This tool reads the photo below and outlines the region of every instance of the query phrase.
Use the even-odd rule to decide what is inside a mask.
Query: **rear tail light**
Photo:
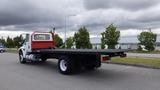
[[[101,55],[101,61],[106,61],[110,60],[110,56],[106,55]]]

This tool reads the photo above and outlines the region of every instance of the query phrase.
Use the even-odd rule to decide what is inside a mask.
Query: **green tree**
[[[155,48],[155,46],[157,35],[152,32],[142,32],[142,34],[141,32],[139,36],[138,34],[138,39],[140,43],[138,44],[140,45],[144,45],[146,50],[151,51],[153,51]]]
[[[76,46],[76,48],[79,48],[77,49],[81,48],[85,49],[88,48],[92,48],[92,44],[90,42],[90,38],[89,33],[85,27],[81,27],[78,32],[74,34],[74,39]]]
[[[9,48],[14,48],[15,46],[13,41],[12,38],[11,39],[8,35],[6,42],[6,46]]]
[[[67,37],[66,44],[66,48],[71,48],[73,45],[74,41],[73,37],[69,37],[68,39]]]
[[[110,24],[106,29],[106,31],[101,33],[102,36],[101,41],[101,45],[103,49],[104,47],[104,45],[107,44],[109,49],[115,49],[115,47],[118,43],[120,36],[120,31],[117,31],[117,28],[112,24]]]
[[[61,37],[57,34],[55,34],[54,37],[55,42],[55,46],[59,48],[62,47],[63,43],[63,41]]]
[[[0,44],[4,45],[5,46],[6,46],[6,42],[4,38],[2,37],[0,40]]]
[[[20,47],[22,42],[23,42],[23,38],[21,34],[20,36],[17,36],[13,38],[13,40],[15,47],[19,47],[18,48]]]

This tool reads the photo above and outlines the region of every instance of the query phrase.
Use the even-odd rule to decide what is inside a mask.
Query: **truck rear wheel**
[[[26,61],[24,57],[22,52],[20,52],[19,55],[19,59],[20,63],[25,64],[26,62]]]
[[[65,74],[72,74],[73,73],[75,68],[74,69],[74,64],[73,60],[67,57],[67,56],[63,56],[59,58],[58,64],[58,68],[60,72],[60,73]]]

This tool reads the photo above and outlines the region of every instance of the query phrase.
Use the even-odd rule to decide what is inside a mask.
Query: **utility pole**
[[[76,15],[68,15],[66,16],[65,17],[65,34],[64,39],[65,47],[66,49],[66,36],[67,30],[66,32],[67,28],[67,21],[69,17],[74,16]]]
[[[152,32],[151,28],[148,28],[148,31],[151,32]]]
[[[66,30],[67,24],[66,26],[67,16],[65,16],[65,35],[64,39],[65,47],[66,49]]]

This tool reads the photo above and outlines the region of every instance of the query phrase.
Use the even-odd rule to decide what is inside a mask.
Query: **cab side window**
[[[26,37],[25,42],[29,42],[29,34],[26,34]]]
[[[29,34],[26,34],[24,39],[22,43],[24,45],[26,45],[26,42],[29,42]]]

